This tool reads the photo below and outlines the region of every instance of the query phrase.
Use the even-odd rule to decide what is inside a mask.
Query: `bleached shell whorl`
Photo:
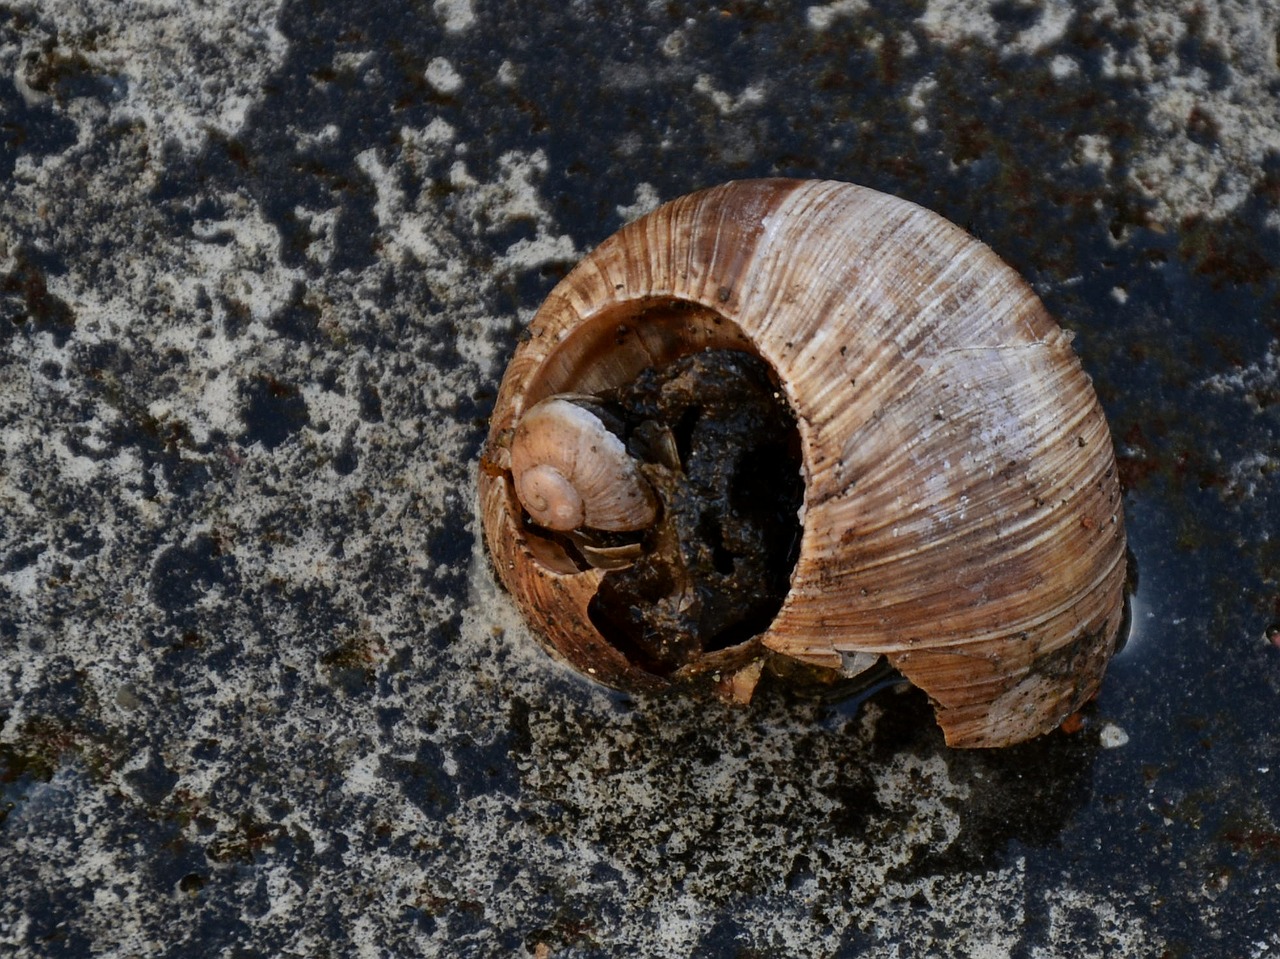
[[[882,654],[930,696],[949,744],[988,747],[1020,741],[1053,728],[1095,692],[1117,639],[1123,604],[1125,540],[1113,448],[1103,413],[1068,340],[1027,285],[987,247],[939,216],[908,202],[853,185],[823,181],[764,180],[732,183],[673,201],[608,238],[550,294],[511,363],[496,403],[491,437],[511,430],[527,407],[558,391],[594,392],[626,382],[642,369],[713,345],[754,351],[772,367],[798,419],[805,475],[802,543],[789,594],[763,641],[769,649],[813,664],[838,666],[842,653]],[[601,574],[579,572],[519,530],[508,480],[485,474],[481,485],[486,533],[500,573],[524,610],[561,654],[608,683],[657,686],[599,638],[584,611]]]

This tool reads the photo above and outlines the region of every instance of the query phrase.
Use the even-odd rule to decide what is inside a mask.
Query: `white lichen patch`
[[[425,191],[414,197],[404,193],[398,164],[407,164],[416,172],[425,174],[457,147],[453,128],[439,120],[420,131],[401,131],[407,149],[392,164],[377,150],[364,151],[356,160],[378,193],[375,212],[388,237],[382,246],[382,255],[402,264],[408,256],[423,269],[443,296],[454,290],[468,289],[481,278],[472,274],[461,250],[444,248],[440,239],[449,235],[435,200]],[[542,151],[527,153],[510,151],[499,158],[496,179],[485,184],[471,175],[464,160],[450,160],[448,180],[456,190],[453,217],[478,233],[495,232],[516,224],[529,224],[535,235],[515,241],[495,259],[498,273],[535,269],[548,262],[569,262],[581,256],[571,237],[552,232],[555,224],[535,185],[545,172],[548,159]]]
[[[457,208],[416,187],[457,161],[457,130],[442,118],[402,131],[400,151],[368,149],[354,169],[374,187],[378,258],[359,272],[325,272],[346,209],[338,202],[293,209],[317,238],[304,253],[316,272],[286,263],[280,231],[257,198],[237,189],[207,198],[185,232],[160,235],[147,196],[157,181],[78,161],[117,116],[87,102],[69,107],[85,135],[64,154],[25,159],[5,191],[5,229],[39,236],[47,223],[104,251],[40,276],[70,318],[66,344],[31,322],[4,345],[7,373],[0,380],[0,493],[7,533],[43,547],[0,576],[8,616],[21,625],[0,656],[0,692],[9,737],[42,714],[22,698],[39,694],[52,663],[71,663],[107,723],[166,742],[128,755],[101,785],[75,778],[36,787],[73,805],[79,824],[54,820],[51,805],[36,795],[6,822],[7,853],[113,892],[76,919],[99,931],[94,947],[137,955],[157,951],[141,931],[165,929],[164,906],[143,898],[138,862],[109,832],[122,804],[203,820],[180,828],[178,842],[257,865],[233,902],[268,896],[240,919],[311,955],[326,938],[307,917],[326,913],[327,882],[304,888],[287,865],[274,865],[274,836],[297,837],[318,855],[345,837],[306,806],[323,768],[349,769],[350,799],[443,834],[446,820],[411,804],[388,808],[387,761],[415,756],[411,742],[388,753],[368,745],[377,718],[359,704],[336,721],[325,701],[336,681],[358,684],[396,656],[409,656],[460,607],[437,582],[458,573],[425,538],[466,503],[463,443],[471,427],[449,413],[496,362],[492,330],[511,323],[483,306],[493,274],[474,265],[477,236],[513,222],[531,222],[565,256],[572,255],[537,189],[546,157],[511,154],[496,178],[470,175]],[[236,133],[244,112],[165,115],[162,98],[128,100],[136,114],[156,114],[116,140],[141,157],[162,155],[170,138],[193,150],[212,132]],[[431,319],[410,291],[394,301],[377,292],[396,270],[422,267],[459,340],[456,355],[438,365],[422,340]],[[158,701],[175,681],[165,655],[185,643],[198,657],[223,647],[222,665],[183,678],[183,731],[170,737]],[[263,442],[246,438],[246,388],[293,402],[302,421]],[[93,533],[95,548],[75,554],[39,529],[50,521],[46,494],[66,497],[59,520]],[[264,789],[304,807],[291,812],[245,800],[246,755],[263,759]],[[414,318],[377,356],[350,340],[386,322],[390,313]],[[333,147],[342,133],[336,123],[299,119],[298,149]],[[0,907],[0,944],[19,943],[27,935],[21,900],[8,897]],[[357,856],[350,874],[393,878],[404,872],[403,860]],[[296,305],[313,319],[305,340],[282,332],[281,317]],[[475,699],[460,692],[450,728],[474,730]],[[240,75],[258,83],[275,61],[254,47]],[[502,797],[476,797],[466,815],[511,815]],[[308,596],[351,616],[350,624],[333,633],[332,616],[315,618]],[[403,904],[390,901],[368,930],[371,947]],[[147,779],[154,764],[176,777],[167,795]],[[446,751],[442,775],[462,776],[467,762]],[[456,656],[486,662],[493,636]],[[271,826],[262,837],[245,836],[245,820]],[[281,707],[284,688],[303,690],[294,707]],[[202,743],[218,743],[224,759],[198,754]],[[81,380],[96,363],[99,386],[86,390]],[[3,270],[21,268],[5,243]],[[367,565],[381,555],[386,565],[370,580]],[[369,58],[354,54],[344,66],[362,70]],[[138,99],[153,89],[153,76],[133,89]],[[236,29],[211,28],[234,45]],[[109,789],[115,812],[94,798]],[[124,43],[108,30],[108,54]],[[60,23],[82,8],[64,3]],[[320,742],[326,757],[304,758]]]
[[[1264,355],[1258,360],[1229,373],[1216,374],[1201,381],[1199,387],[1216,394],[1240,398],[1256,413],[1262,413],[1267,404],[1261,403],[1260,396],[1280,397],[1280,340],[1273,340]]]
[[[1272,409],[1280,396],[1280,341],[1273,340],[1261,358],[1236,370],[1207,377],[1198,383],[1198,389],[1238,401],[1254,416],[1262,417]],[[1234,500],[1247,500],[1273,491],[1280,480],[1280,450],[1265,442],[1234,456],[1215,455],[1219,461],[1225,459],[1226,482],[1222,493]],[[1263,425],[1261,436],[1267,437],[1266,429]]]
[[[108,107],[112,124],[143,123],[155,145],[173,142],[192,152],[202,144],[211,129],[231,135],[241,127],[265,77],[285,53],[288,43],[277,27],[280,1],[233,0],[196,7],[178,3],[136,4],[130,16],[119,16],[120,5],[112,0],[71,0],[40,6],[54,28],[54,51],[76,52],[100,75],[116,78],[119,95]],[[100,105],[84,99],[72,103],[70,109],[86,137],[99,122]],[[43,37],[34,32],[15,72],[19,77],[38,54]]]
[[[518,240],[507,249],[494,263],[499,272],[504,273],[524,272],[537,269],[545,265],[557,263],[570,264],[580,258],[580,253],[569,236],[541,236],[535,238]]]
[[[1112,723],[1106,723],[1099,732],[1099,741],[1104,749],[1114,749],[1126,745],[1129,741],[1129,736],[1122,728]]]
[[[1025,920],[1022,888],[1025,881],[1025,860],[1019,859],[1009,867],[972,876],[935,876],[904,882],[890,881],[871,907],[875,920],[875,945],[866,955],[880,959],[890,959],[898,954],[898,943],[908,941],[921,944],[932,957],[981,957],[985,959],[1010,959],[1019,941],[1019,930]],[[897,906],[906,901],[922,903],[926,906],[914,915],[903,915]]]
[[[906,99],[906,106],[912,117],[912,129],[918,133],[926,133],[930,127],[927,112],[931,104],[932,99],[938,88],[938,81],[930,75],[922,78],[914,84]]]
[[[1052,53],[1077,17],[1087,18],[1108,32],[1126,32],[1139,39],[1134,45],[1103,51],[1105,75],[1130,84],[1147,107],[1147,134],[1136,139],[1126,163],[1131,186],[1150,201],[1157,221],[1174,228],[1188,217],[1222,218],[1238,209],[1259,182],[1264,158],[1280,151],[1280,125],[1258,121],[1258,117],[1274,115],[1273,87],[1280,75],[1275,40],[1280,28],[1280,9],[1239,0],[1198,6],[1190,17],[1185,5],[1156,0],[1123,6],[1110,2],[1081,11],[1063,0],[1044,5],[1035,23],[1008,39],[993,14],[996,1],[930,0],[918,23],[934,41],[950,46],[979,44],[998,48],[1000,55],[1052,54],[1051,70],[1059,80],[1077,75],[1080,66],[1064,54]],[[1194,53],[1206,50],[1208,63],[1220,59],[1224,76],[1214,75]],[[1280,218],[1269,225],[1280,229]]]
[[[1088,891],[1068,886],[1045,891],[1042,895],[1043,904],[1036,907],[1039,915],[1041,909],[1047,910],[1050,946],[1033,948],[1031,955],[1036,959],[1069,959],[1085,954],[1124,957],[1143,957],[1161,955],[1163,943],[1147,923],[1138,918],[1109,892]]]
[[[1080,71],[1080,66],[1078,61],[1072,57],[1062,54],[1053,57],[1050,63],[1050,70],[1055,79],[1064,80],[1077,75]]]
[[[1083,134],[1077,138],[1075,154],[1078,162],[1085,164],[1090,164],[1105,172],[1112,167],[1114,160],[1109,138],[1098,134]]]
[[[1250,499],[1270,490],[1280,478],[1280,455],[1271,454],[1260,451],[1255,451],[1245,455],[1229,465],[1224,492],[1232,498]]]
[[[1076,4],[1069,0],[1050,0],[1040,6],[1040,15],[1035,23],[1019,32],[1012,44],[1012,49],[1024,54],[1036,54],[1058,42],[1064,37],[1076,13]]]
[[[809,26],[816,31],[824,31],[828,29],[840,18],[851,18],[867,10],[869,6],[868,0],[834,0],[828,4],[809,6],[806,11],[806,18]]]
[[[966,41],[995,39],[997,25],[989,10],[989,4],[967,2],[967,0],[930,0],[918,21],[930,38],[937,42],[949,45],[956,45]]]
[[[616,209],[619,216],[625,222],[630,222],[654,210],[661,202],[660,197],[655,187],[651,183],[643,182],[636,186],[633,203],[625,205],[618,205]]]
[[[977,4],[963,0],[930,0],[918,21],[927,34],[937,42],[950,45],[968,42],[994,43],[999,34],[999,25],[991,10],[998,4],[989,0]],[[1039,14],[1034,23],[1023,28],[1010,40],[1001,38],[1004,54],[1035,54],[1060,40],[1066,32],[1075,13],[1074,5],[1066,0],[1053,0],[1039,7]]]
[[[534,236],[517,240],[497,259],[499,272],[530,270],[552,262],[570,263],[581,257],[582,252],[571,237],[554,232],[554,218],[535,184],[546,172],[548,160],[543,150],[530,152],[510,151],[499,158],[497,179],[487,184],[476,184],[461,197],[458,207],[478,223],[486,223],[489,230],[500,230],[515,224],[530,224],[534,230]]]
[[[536,186],[548,167],[546,155],[540,150],[529,152],[509,151],[498,159],[496,179],[486,183],[471,175],[465,160],[452,158],[462,150],[452,126],[438,119],[421,130],[403,129],[400,135],[405,148],[392,162],[379,150],[364,151],[356,160],[378,195],[374,213],[387,236],[381,248],[381,255],[399,263],[412,256],[445,296],[450,290],[469,289],[480,277],[468,273],[469,266],[460,249],[446,249],[439,238],[449,236],[437,203],[426,189],[416,197],[407,195],[402,186],[401,163],[421,177],[429,177],[439,164],[448,163],[447,180],[455,190],[453,218],[478,234],[499,231],[520,223],[531,226],[535,235],[516,240],[495,259],[499,272],[530,270],[549,262],[570,262],[581,254],[571,238],[554,232],[554,221]]]
[[[687,18],[683,23],[664,37],[660,43],[658,48],[665,57],[675,60],[683,56],[687,48],[690,34],[698,26],[698,21],[693,18]]]
[[[452,33],[460,33],[472,28],[476,22],[476,17],[473,6],[472,0],[434,0],[433,7],[436,14],[441,20],[446,30]]]
[[[694,84],[694,91],[709,99],[721,115],[731,116],[765,103],[765,88],[763,84],[751,84],[735,95],[722,90],[716,84],[714,78],[706,74],[700,74]]]
[[[457,93],[463,87],[463,81],[461,76],[450,61],[442,57],[435,57],[428,63],[425,73],[426,80],[433,88],[442,93],[449,94]]]
[[[1143,42],[1113,61],[1114,74],[1141,84],[1148,91],[1150,135],[1148,148],[1134,165],[1133,181],[1154,200],[1164,222],[1174,223],[1193,215],[1220,217],[1236,209],[1247,196],[1259,173],[1261,159],[1269,152],[1280,151],[1280,127],[1256,121],[1274,107],[1272,88],[1280,74],[1275,55],[1275,37],[1280,26],[1280,11],[1250,3],[1230,2],[1203,6],[1193,21],[1179,7],[1156,3],[1145,5],[1133,14]],[[1195,62],[1184,62],[1176,52],[1195,32],[1195,44],[1226,60],[1227,83],[1223,84]]]

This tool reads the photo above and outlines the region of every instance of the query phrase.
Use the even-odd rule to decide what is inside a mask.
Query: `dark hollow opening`
[[[764,362],[751,354],[730,350],[709,350],[642,373],[635,382],[599,397],[621,423],[621,433],[662,503],[660,521],[643,536],[643,554],[632,566],[607,572],[588,610],[595,627],[638,667],[665,676],[709,653],[744,643],[768,628],[786,597],[802,534],[798,515],[804,492],[799,435],[792,412]]]

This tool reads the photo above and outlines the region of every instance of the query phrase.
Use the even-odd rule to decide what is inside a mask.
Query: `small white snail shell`
[[[770,654],[836,672],[853,659],[883,657],[929,696],[950,746],[1001,746],[1048,732],[1096,694],[1124,618],[1125,533],[1112,441],[1099,402],[1064,333],[1023,280],[984,245],[941,217],[906,201],[853,185],[822,181],[765,180],[731,183],[672,201],[606,239],[548,296],[507,369],[496,404],[479,488],[485,532],[497,571],[545,642],[571,664],[602,682],[626,688],[663,688],[682,676],[654,676],[613,646],[591,621],[590,606],[606,573],[576,565],[559,546],[524,525],[504,449],[526,412],[545,397],[570,392],[597,394],[631,382],[643,370],[710,348],[750,352],[768,364],[796,418],[805,484],[799,554],[782,607],[764,633],[712,657],[706,666],[744,699]]]
[[[619,438],[609,431],[595,414],[565,399],[551,396],[535,405],[521,418],[510,446],[511,470],[517,496],[535,523],[551,530],[566,531],[583,527],[611,531],[636,531],[653,524],[657,511],[655,497]]]

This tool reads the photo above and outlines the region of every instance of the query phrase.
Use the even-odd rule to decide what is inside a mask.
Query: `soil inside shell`
[[[741,645],[767,630],[786,597],[801,538],[799,514],[804,492],[799,435],[792,411],[763,361],[748,353],[711,349],[641,373],[633,383],[598,397],[663,504],[657,525],[643,534],[641,556],[631,565],[607,572],[588,610],[595,627],[638,668],[663,676],[697,664],[705,654]]]

